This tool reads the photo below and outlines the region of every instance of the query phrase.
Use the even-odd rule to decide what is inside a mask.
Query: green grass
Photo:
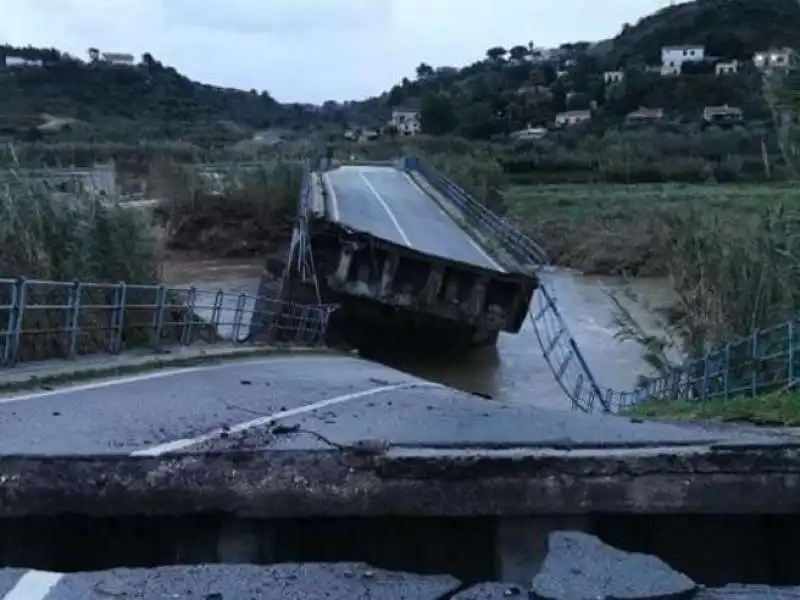
[[[743,397],[724,399],[715,399],[698,402],[690,402],[669,400],[661,401],[647,401],[629,408],[623,414],[627,416],[650,419],[656,418],[674,420],[740,423],[773,426],[800,426],[800,393],[793,391],[791,392],[778,392],[758,397]]]
[[[699,205],[726,212],[757,212],[770,202],[781,201],[788,207],[800,208],[800,189],[790,184],[691,184],[667,183],[663,184],[575,184],[512,186],[506,194],[506,203],[515,215],[522,217],[582,216],[595,215],[617,216],[618,210],[643,210],[654,206],[667,207],[686,205]]]
[[[506,193],[504,201],[510,218],[530,236],[544,246],[556,264],[577,269],[588,274],[659,276],[666,275],[666,266],[659,243],[664,238],[665,222],[676,215],[685,215],[691,211],[729,221],[755,219],[769,207],[781,202],[788,216],[800,214],[800,188],[786,184],[644,184],[634,185],[612,184],[565,184],[549,185],[513,186]]]

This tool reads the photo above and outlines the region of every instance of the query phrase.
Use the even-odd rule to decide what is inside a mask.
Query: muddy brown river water
[[[389,346],[383,354],[368,357],[391,367],[463,390],[485,394],[497,399],[530,403],[553,408],[569,408],[568,402],[543,358],[531,325],[529,321],[517,335],[502,334],[496,348],[478,350],[468,356],[456,358],[401,355],[392,352]],[[664,304],[669,298],[667,284],[662,279],[639,280],[629,283],[617,278],[588,277],[565,271],[555,271],[545,275],[571,330],[599,384],[621,390],[632,389],[639,375],[647,372],[639,346],[632,342],[620,342],[614,339],[614,329],[611,325],[613,303],[607,293],[631,285],[634,291],[653,305]],[[183,257],[170,260],[164,267],[164,279],[171,285],[191,285],[203,290],[255,294],[262,267],[262,260],[201,260]],[[655,328],[655,322],[643,306],[634,304],[630,307],[644,325]]]

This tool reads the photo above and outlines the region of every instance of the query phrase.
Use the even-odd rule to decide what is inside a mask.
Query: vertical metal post
[[[247,295],[243,293],[238,296],[234,314],[234,320],[232,330],[232,341],[234,344],[239,342],[240,334],[245,303],[246,303]]]
[[[122,342],[125,318],[125,310],[127,295],[127,286],[124,282],[120,282],[115,288],[114,293],[114,304],[112,308],[111,338],[110,343],[110,352],[116,354],[120,352],[122,348]]]
[[[81,306],[82,284],[79,280],[75,280],[72,285],[69,292],[68,311],[68,323],[67,327],[68,335],[68,343],[67,358],[72,360],[75,356],[80,324],[79,318]]]
[[[759,329],[755,329],[751,335],[751,394],[754,398],[758,393],[758,367],[757,363],[758,359],[759,344],[758,343]]]
[[[157,286],[156,293],[155,311],[153,319],[152,336],[151,342],[154,350],[160,347],[164,324],[164,315],[166,307],[168,289],[164,284]]]
[[[17,288],[16,301],[11,311],[14,313],[12,322],[13,326],[11,337],[12,343],[9,364],[14,364],[18,361],[20,350],[20,345],[27,295],[27,280],[23,277],[19,277],[16,283]]]
[[[184,317],[185,321],[185,324],[181,331],[181,344],[186,345],[190,344],[193,340],[194,327],[195,321],[195,314],[197,291],[193,285],[187,292],[186,309]]]

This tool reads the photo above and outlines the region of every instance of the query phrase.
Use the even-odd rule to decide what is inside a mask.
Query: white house
[[[5,66],[8,68],[40,67],[44,66],[42,60],[33,60],[15,56],[5,56]]]
[[[624,74],[623,71],[606,71],[603,76],[605,84],[610,84],[622,82],[624,78]]]
[[[756,52],[753,57],[753,62],[756,67],[760,69],[773,69],[786,67],[789,65],[791,57],[793,51],[789,48],[783,48]]]
[[[734,59],[734,60],[719,62],[715,65],[715,73],[718,75],[733,74],[738,72],[739,68],[739,62]]]
[[[123,53],[102,52],[101,58],[103,62],[117,65],[132,66],[135,64],[135,57],[131,54]]]
[[[591,120],[592,114],[590,110],[577,110],[573,111],[568,111],[557,114],[555,118],[555,125],[558,127],[570,126]]]
[[[410,136],[415,135],[421,131],[421,111],[413,109],[397,108],[392,111],[392,117],[390,122],[390,126],[394,127],[400,134]]]
[[[661,75],[677,75],[681,73],[683,64],[691,62],[699,62],[705,60],[705,48],[701,45],[682,45],[678,46],[668,46],[662,47],[662,53]]]

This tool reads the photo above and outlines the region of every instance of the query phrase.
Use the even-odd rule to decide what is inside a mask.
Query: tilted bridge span
[[[333,339],[343,339],[355,345],[374,343],[394,345],[406,342],[427,348],[434,346],[454,349],[495,343],[500,332],[518,333],[529,317],[546,360],[575,406],[587,411],[605,405],[609,393],[597,384],[542,277],[540,268],[547,263],[543,249],[473,198],[457,184],[418,157],[404,157],[394,161],[379,162],[321,163],[307,167],[295,228],[280,294],[311,303],[336,303],[339,308],[332,314],[329,330]],[[259,295],[268,296],[269,277],[264,277]],[[264,326],[257,318],[253,320],[253,331]]]

